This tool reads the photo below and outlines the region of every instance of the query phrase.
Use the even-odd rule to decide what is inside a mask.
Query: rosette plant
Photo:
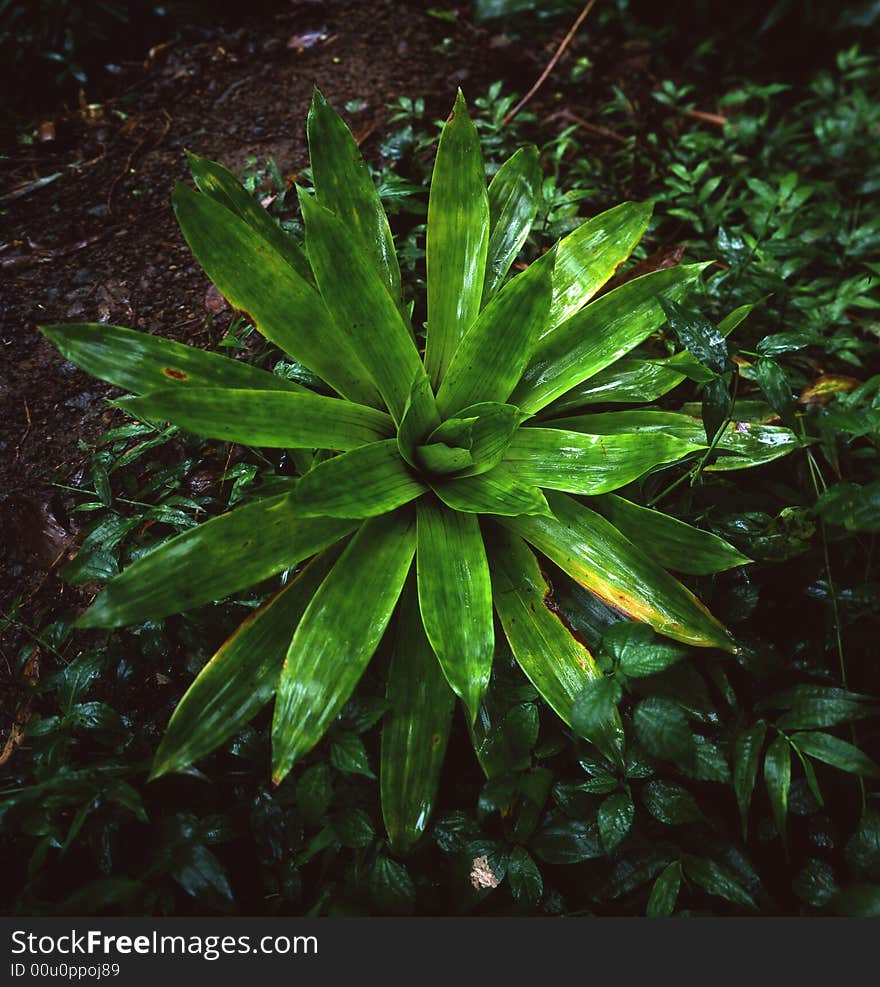
[[[736,650],[731,635],[670,571],[710,574],[748,561],[721,538],[609,493],[658,467],[698,455],[707,445],[701,421],[685,414],[648,410],[588,413],[596,403],[649,402],[682,381],[686,362],[621,359],[666,322],[665,310],[697,284],[704,265],[678,266],[633,279],[595,298],[647,228],[650,205],[626,202],[586,222],[516,276],[507,277],[537,213],[541,183],[537,149],[524,146],[503,165],[487,187],[479,140],[460,93],[441,135],[431,184],[427,228],[427,319],[424,339],[414,331],[386,214],[355,141],[340,117],[317,91],[307,121],[315,195],[299,190],[306,245],[304,252],[221,165],[191,156],[195,190],[178,184],[173,207],[189,247],[219,291],[269,340],[311,371],[323,385],[312,389],[245,363],[125,328],[90,324],[45,326],[41,329],[70,361],[136,395],[118,402],[139,419],[171,422],[192,433],[247,445],[290,450],[299,471],[286,488],[204,522],[140,557],[109,583],[78,622],[83,628],[126,625],[196,607],[285,572],[291,578],[213,655],[179,703],[156,755],[153,776],[185,768],[236,733],[274,696],[272,759],[276,783],[320,740],[354,690],[394,617],[381,757],[382,810],[393,846],[406,850],[428,822],[457,696],[473,725],[489,682],[498,624],[522,670],[552,709],[571,726],[574,697],[600,671],[552,605],[541,563],[545,557],[621,613],[690,646]],[[715,468],[738,468],[781,455],[795,444],[791,431],[758,424],[741,429],[730,422],[719,435]],[[616,742],[610,725],[594,743]]]

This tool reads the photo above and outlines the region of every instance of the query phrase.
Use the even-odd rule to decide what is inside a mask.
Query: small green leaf
[[[512,850],[508,863],[507,876],[514,899],[521,905],[534,909],[539,903],[543,893],[543,882],[539,869],[530,855],[523,847],[517,846]]]
[[[788,739],[780,734],[770,744],[764,757],[764,778],[776,827],[779,834],[785,841],[789,793],[791,781],[791,752]]]
[[[725,368],[728,356],[728,348],[724,335],[702,315],[670,299],[661,299],[661,305],[672,329],[682,346],[701,363],[716,373],[721,373]]]
[[[307,768],[299,778],[296,785],[296,793],[297,803],[305,821],[313,826],[320,822],[330,804],[333,793],[332,773],[328,765],[324,762],[319,762]]]
[[[603,856],[597,825],[561,817],[549,817],[531,840],[531,848],[539,858],[547,863],[565,865],[578,863]]]
[[[370,778],[375,778],[375,775],[371,769],[367,752],[362,740],[355,734],[348,732],[340,732],[332,741],[330,745],[330,762],[338,771],[349,774],[358,774]]]
[[[731,875],[725,868],[709,858],[697,857],[688,855],[684,860],[684,867],[686,875],[709,894],[719,897],[732,903],[752,909],[757,907],[752,897]]]
[[[734,746],[734,761],[733,782],[742,824],[743,840],[747,837],[748,825],[748,814],[760,764],[760,758],[766,732],[766,722],[759,720],[749,728],[743,730],[737,735]]]
[[[383,914],[398,915],[410,915],[415,905],[416,889],[404,865],[385,856],[380,856],[376,860],[371,873],[369,882],[371,894]]]
[[[680,861],[675,861],[666,867],[656,879],[651,891],[646,910],[647,917],[666,917],[673,914],[680,888],[682,874]]]
[[[793,746],[803,753],[843,771],[868,777],[880,777],[880,766],[855,746],[830,734],[810,731],[793,734],[790,739]]]
[[[599,806],[597,818],[599,833],[605,850],[610,854],[624,838],[630,830],[634,818],[635,810],[631,795],[627,792],[616,792],[605,798]]]
[[[652,675],[660,672],[682,659],[687,653],[685,649],[670,642],[658,639],[650,627],[646,625],[628,621],[621,621],[610,626],[603,637],[603,647],[609,655],[619,662],[621,670],[628,676],[636,677]]]
[[[695,753],[693,736],[685,713],[679,704],[671,700],[660,697],[651,697],[639,703],[635,710],[633,720],[637,737],[647,750],[654,756],[688,764],[693,763]]]
[[[617,705],[622,695],[620,685],[610,677],[602,676],[585,683],[574,701],[572,717],[572,724],[580,735],[601,747],[603,739],[608,734],[609,728],[618,720]]]
[[[669,781],[655,780],[647,782],[642,793],[644,804],[653,817],[667,825],[680,825],[703,821],[703,815],[692,795],[682,786]]]

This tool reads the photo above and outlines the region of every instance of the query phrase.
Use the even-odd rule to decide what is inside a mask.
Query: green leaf
[[[290,584],[273,597],[270,602],[247,618],[202,669],[176,707],[154,758],[151,779],[186,768],[236,734],[273,697],[284,658],[297,624],[316,590],[339,554],[339,550],[335,547],[320,554],[301,570]]]
[[[543,882],[539,869],[530,855],[522,846],[515,846],[511,852],[508,863],[507,876],[514,899],[521,905],[534,909],[539,903],[543,893]]]
[[[677,572],[699,575],[719,572],[752,562],[723,539],[658,511],[641,506],[615,495],[609,495],[599,503],[600,510],[623,535],[646,546],[646,552],[661,566]]]
[[[395,420],[400,421],[410,395],[413,381],[422,367],[413,339],[396,303],[389,294],[369,258],[347,231],[342,221],[300,189],[300,201],[306,232],[308,255],[322,297],[339,332],[343,335],[376,386]],[[340,353],[337,362],[344,358]]]
[[[166,389],[140,397],[120,399],[117,404],[129,413],[139,418],[155,421],[168,421],[197,434],[247,445],[280,448],[316,448],[338,450],[349,450],[393,436],[394,430],[392,419],[379,410],[347,401],[315,394],[262,391],[206,387],[178,390]]]
[[[576,386],[554,401],[543,410],[542,417],[553,417],[576,411],[593,404],[650,402],[667,393],[684,380],[685,376],[663,361],[622,358]]]
[[[460,413],[461,417],[446,420],[432,435],[430,441],[442,440],[451,444],[465,446],[471,455],[474,464],[466,468],[463,475],[475,475],[486,472],[498,465],[513,436],[523,419],[523,415],[515,406],[490,402],[485,402],[463,408]]]
[[[397,853],[406,853],[418,842],[430,821],[447,744],[454,707],[454,695],[447,683],[425,633],[419,610],[415,580],[411,577],[403,593],[399,610],[394,649],[388,674],[386,695],[390,706],[382,727],[380,780],[382,813],[392,850]]]
[[[363,404],[378,406],[379,395],[342,331],[336,326],[320,296],[269,243],[241,219],[210,197],[178,184],[173,197],[176,217],[186,240],[198,262],[232,307],[244,311],[262,334],[312,371],[345,397]]]
[[[492,611],[492,592],[486,553],[477,517],[453,511],[434,499],[425,497],[417,505],[418,554],[417,561],[419,604],[425,631],[451,689],[462,699],[473,722],[488,684],[494,651],[494,631]]]
[[[834,872],[830,865],[824,861],[813,858],[808,860],[795,879],[792,886],[795,893],[801,901],[814,908],[822,908],[829,904],[839,892],[839,888],[834,878]]]
[[[793,424],[793,411],[794,405],[791,386],[784,371],[775,361],[768,359],[759,359],[754,366],[755,380],[772,408],[782,419],[788,425]]]
[[[838,915],[853,917],[880,917],[880,884],[856,884],[842,890],[834,900],[834,909]]]
[[[222,911],[229,911],[234,902],[234,896],[230,885],[226,868],[211,850],[200,844],[190,844],[180,848],[175,866],[170,871],[171,875],[186,893],[196,899],[201,905]]]
[[[545,514],[549,511],[545,497],[537,487],[522,482],[512,475],[503,465],[499,465],[480,475],[457,477],[447,480],[433,480],[430,485],[438,497],[449,507],[455,511],[506,516]]]
[[[634,712],[633,721],[637,737],[646,750],[653,756],[687,764],[693,763],[695,755],[695,746],[693,736],[685,713],[681,706],[672,700],[660,697],[649,697],[639,703]]]
[[[703,821],[703,815],[692,795],[683,787],[675,783],[661,780],[648,781],[642,792],[644,804],[652,816],[667,825],[680,825]]]
[[[336,836],[342,845],[351,849],[359,849],[369,846],[375,837],[375,830],[370,818],[364,810],[356,807],[346,807],[334,817],[332,826]]]
[[[441,416],[460,415],[463,407],[483,402],[504,402],[515,388],[534,351],[541,330],[546,323],[550,303],[552,259],[546,266],[534,265],[508,282],[484,309],[457,346],[445,374],[437,395],[437,403]]]
[[[817,727],[827,727],[871,717],[877,715],[877,707],[846,698],[831,696],[817,696],[813,698],[802,698],[793,704],[790,709],[776,720],[776,726],[781,730],[810,730]]]
[[[366,445],[323,462],[308,472],[299,482],[292,496],[294,508],[297,517],[334,517],[361,518],[381,515],[416,498],[426,489],[409,469],[399,454],[395,438]]]
[[[736,904],[752,909],[756,908],[756,904],[751,896],[731,875],[727,870],[709,858],[695,857],[689,855],[684,858],[685,873],[688,877],[710,894]]]
[[[518,703],[511,708],[507,708],[496,717],[488,702],[484,702],[477,719],[473,725],[469,725],[475,753],[486,776],[492,778],[524,771],[530,767],[533,749],[538,738],[539,720],[537,707],[531,702]]]
[[[376,777],[370,767],[368,754],[361,738],[356,734],[346,731],[340,731],[333,739],[330,745],[330,762],[338,771],[349,774],[358,774],[372,779]]]
[[[379,643],[401,591],[415,551],[415,528],[411,512],[396,512],[364,523],[315,594],[299,623],[287,653],[279,681],[272,727],[273,778],[277,784],[285,777],[297,759],[317,743],[349,697]]]
[[[532,144],[518,149],[497,171],[488,188],[490,228],[482,302],[484,306],[499,288],[529,233],[540,203],[542,180],[538,149]]]
[[[674,861],[666,867],[656,879],[652,887],[646,910],[646,916],[651,918],[672,916],[680,889],[682,874],[680,861]]]
[[[846,848],[846,860],[849,865],[867,877],[873,879],[880,879],[880,815],[875,811],[868,810],[864,813],[856,831],[850,839]]]
[[[503,522],[555,562],[577,582],[616,608],[636,619],[649,624],[668,637],[699,646],[711,646],[733,651],[734,644],[726,631],[690,592],[625,538],[604,518],[565,495],[551,491],[546,494],[553,517],[517,517]]]
[[[848,531],[880,532],[880,481],[862,485],[848,482],[838,483],[824,491],[817,500],[815,507],[816,512],[828,523],[841,526]]]
[[[306,822],[313,826],[319,823],[330,805],[333,794],[333,777],[332,772],[328,764],[322,761],[308,767],[298,779],[296,785],[296,794],[297,804]]]
[[[677,461],[698,450],[698,446],[661,433],[605,436],[593,435],[553,428],[525,427],[515,434],[504,456],[504,462],[515,475],[524,481],[545,488],[580,494],[597,495],[626,485],[660,464]]]
[[[405,867],[400,863],[381,855],[376,861],[370,875],[370,892],[384,915],[410,915],[414,907],[416,898],[416,889]]]
[[[791,779],[791,752],[789,741],[785,736],[779,735],[769,744],[764,760],[764,778],[777,831],[784,841],[786,833],[786,819],[788,811],[788,801]]]
[[[694,264],[658,271],[632,280],[594,301],[541,340],[521,381],[510,398],[511,402],[529,413],[535,413],[572,388],[612,363],[641,342],[664,322],[665,316],[659,302],[660,296],[678,298],[691,288],[706,265]],[[557,260],[557,269],[561,261],[561,253]]]
[[[790,429],[734,420],[727,424],[716,447],[723,455],[704,468],[713,471],[746,468],[764,464],[788,453],[801,446],[800,440]],[[636,410],[586,415],[554,420],[552,426],[599,435],[660,431],[695,444],[705,444],[705,429],[700,420],[678,412]]]
[[[398,449],[402,457],[411,466],[417,469],[416,448],[427,439],[428,435],[440,425],[440,418],[436,406],[435,397],[429,380],[421,368],[415,375],[397,434]]]
[[[473,456],[467,449],[448,445],[442,442],[436,442],[431,444],[418,446],[415,452],[415,459],[420,469],[439,477],[449,474],[457,474],[465,471],[474,464]]]
[[[604,738],[610,734],[617,735],[619,745],[622,740],[622,732],[617,706],[622,696],[620,685],[612,677],[600,676],[585,683],[575,698],[572,714],[572,724],[578,733],[598,746],[607,748]]]
[[[617,792],[610,795],[603,800],[598,809],[597,819],[600,836],[606,852],[610,854],[624,838],[631,828],[635,812],[635,807],[629,792]]]
[[[241,184],[232,173],[220,164],[187,152],[191,174],[199,190],[222,205],[244,221],[260,236],[305,280],[312,281],[312,273],[305,255],[297,243]]]
[[[657,638],[649,626],[631,621],[620,621],[610,626],[603,637],[603,649],[619,663],[621,669],[627,676],[636,677],[652,675],[661,672],[686,656],[687,652],[684,648]]]
[[[81,627],[102,627],[119,626],[186,610],[223,597],[259,582],[333,544],[355,529],[358,522],[328,518],[299,519],[291,494],[284,494],[245,505],[180,534],[134,562],[109,583],[90,608],[76,623]]]
[[[596,824],[578,821],[559,816],[549,818],[531,840],[531,847],[538,857],[547,863],[564,865],[580,863],[587,860],[601,858],[603,853]]]
[[[305,393],[305,389],[294,382],[239,361],[146,333],[111,325],[71,324],[39,326],[40,330],[58,349],[63,356],[91,375],[137,394],[158,391],[210,387],[239,388],[255,390]]]
[[[494,604],[512,652],[520,667],[547,703],[563,721],[606,751],[613,750],[621,729],[615,706],[621,694],[614,682],[602,676],[589,651],[566,624],[552,598],[552,589],[535,556],[522,539],[507,531],[495,528],[487,542],[492,579]],[[617,695],[591,717],[578,713],[578,704],[584,691],[606,682],[617,689]]]
[[[701,314],[668,299],[661,299],[661,305],[672,329],[682,346],[702,364],[717,373],[721,373],[726,367],[728,356],[728,348],[724,335]]]
[[[855,746],[830,734],[809,731],[796,733],[790,737],[791,744],[801,752],[840,770],[866,777],[880,777],[880,767],[874,761]]]
[[[733,778],[734,788],[741,818],[743,837],[745,841],[748,830],[748,814],[760,764],[760,758],[766,733],[766,722],[759,720],[749,728],[743,730],[737,735],[734,746],[734,763]]]
[[[489,234],[489,203],[479,136],[467,112],[465,101],[459,89],[454,107],[443,129],[434,166],[429,200],[426,250],[428,319],[425,364],[435,389],[440,385],[460,341],[479,314],[485,276]]]
[[[365,255],[369,257],[392,299],[401,311],[403,304],[400,273],[392,235],[385,212],[366,163],[348,127],[316,87],[309,112],[307,126],[310,160],[317,201],[337,216]]]
[[[546,335],[555,335],[556,328],[564,324],[588,302],[627,258],[644,233],[650,219],[653,207],[651,203],[624,202],[602,213],[578,227],[558,244],[553,280],[553,297]]]

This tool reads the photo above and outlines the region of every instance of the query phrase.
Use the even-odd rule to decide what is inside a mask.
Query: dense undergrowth
[[[723,119],[700,119],[697,92],[712,63],[696,63],[688,80],[664,81],[640,105],[612,86],[596,120],[613,135],[591,151],[580,122],[563,118],[551,137],[528,108],[504,124],[515,96],[499,83],[472,105],[490,171],[527,138],[542,144],[544,204],[519,261],[526,265],[577,223],[624,198],[654,198],[654,221],[633,262],[648,270],[680,260],[713,260],[697,307],[716,321],[740,304],[756,305],[732,338],[724,387],[708,382],[698,368],[659,404],[724,421],[744,416],[792,425],[804,447],[778,462],[728,476],[711,470],[711,460],[653,473],[624,493],[728,539],[755,564],[691,583],[744,646],[736,658],[692,651],[671,665],[662,641],[620,629],[612,612],[554,569],[554,601],[609,674],[600,693],[582,696],[575,715],[589,720],[619,696],[631,753],[624,773],[592,755],[542,704],[509,657],[499,652],[487,703],[494,774],[488,781],[475,768],[464,718],[456,719],[433,828],[410,857],[395,859],[384,841],[376,777],[379,723],[386,708],[379,673],[368,673],[328,736],[276,789],[269,784],[267,714],[189,773],[146,784],[150,760],[176,702],[205,660],[272,587],[122,632],[72,632],[73,613],[31,624],[31,641],[17,657],[23,742],[3,767],[0,852],[10,909],[22,913],[237,913],[726,914],[876,914],[880,909],[880,807],[877,802],[878,580],[875,543],[880,524],[880,367],[877,362],[880,253],[879,59],[848,48],[807,84],[729,82],[717,103]],[[87,532],[65,579],[99,584],[161,541],[232,505],[266,493],[294,467],[281,457],[197,439],[173,429],[122,422],[93,449],[90,472],[70,492]],[[423,320],[425,191],[438,130],[418,99],[401,99],[391,113],[375,175],[394,223],[405,276]],[[315,383],[239,320],[216,345],[296,380]],[[245,180],[297,236],[295,198],[274,165],[255,161]],[[631,357],[664,357],[694,322],[685,311]],[[560,89],[586,84],[594,68],[584,59],[568,67]]]

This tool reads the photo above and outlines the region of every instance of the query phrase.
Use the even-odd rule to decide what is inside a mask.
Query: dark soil
[[[4,283],[0,312],[3,369],[0,381],[0,521],[4,559],[0,611],[6,612],[14,598],[46,603],[64,591],[56,575],[66,555],[75,553],[76,533],[62,497],[49,481],[75,482],[89,456],[80,444],[93,442],[115,414],[103,400],[113,391],[65,362],[35,328],[39,322],[92,321],[123,325],[204,346],[220,338],[232,316],[219,299],[207,295],[209,283],[190,255],[174,219],[169,201],[174,181],[188,179],[184,148],[222,162],[238,173],[248,157],[273,158],[290,179],[306,164],[305,121],[314,82],[338,108],[355,98],[367,105],[350,121],[367,155],[375,157],[390,102],[400,95],[424,96],[434,116],[443,116],[457,84],[481,93],[499,67],[488,61],[469,24],[444,22],[428,15],[419,3],[304,2],[243,25],[215,27],[208,40],[156,46],[122,76],[119,92],[102,103],[49,114],[56,139],[12,148],[0,167],[0,189],[4,193],[40,177],[62,172],[57,180],[8,203],[0,255]],[[432,49],[451,35],[455,42],[455,59]]]

